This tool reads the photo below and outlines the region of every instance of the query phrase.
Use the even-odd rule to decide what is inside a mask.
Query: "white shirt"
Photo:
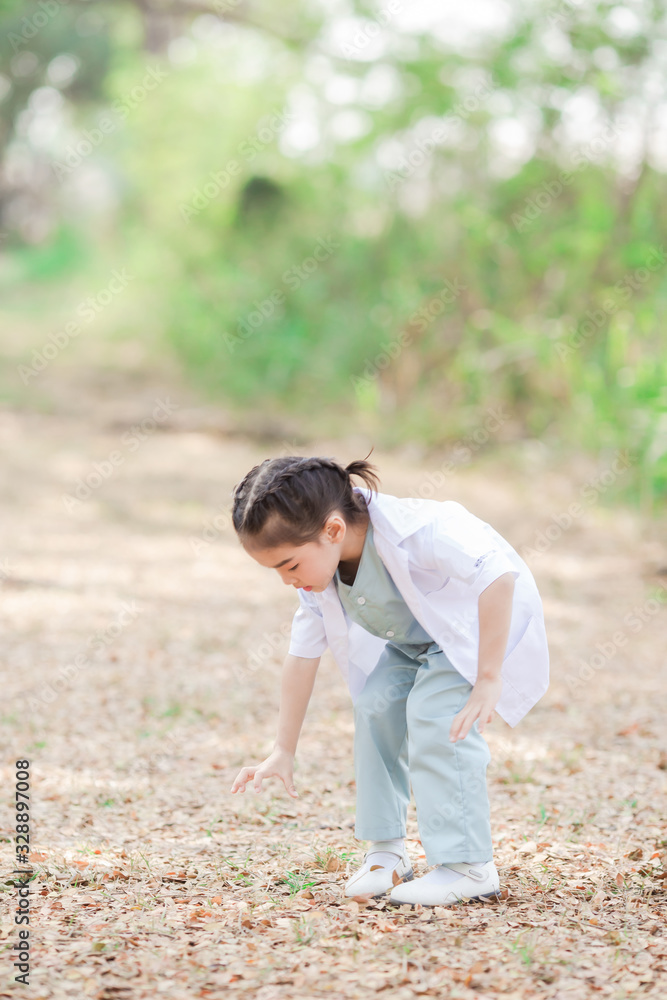
[[[549,682],[549,655],[541,600],[533,575],[524,560],[500,534],[457,502],[402,498],[354,487],[367,501],[377,551],[415,618],[441,647],[455,668],[473,685],[478,669],[479,628],[478,596],[499,576],[511,571],[515,578],[510,631],[501,673],[504,686],[495,710],[510,726],[515,726],[545,693]],[[355,702],[387,642],[352,622],[342,607],[333,579],[321,594],[299,590],[300,607],[294,615],[289,653],[300,657],[317,658],[329,647]]]

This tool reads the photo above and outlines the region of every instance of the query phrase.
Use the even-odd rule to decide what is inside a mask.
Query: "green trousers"
[[[355,837],[360,840],[379,840],[405,837],[411,784],[414,795],[420,839],[429,865],[493,861],[489,805],[485,771],[492,755],[475,722],[464,739],[452,744],[448,737],[454,716],[464,707],[473,686],[456,670],[436,642],[417,656],[418,647],[400,647],[387,644],[354,705],[355,728],[354,751],[356,786],[356,808]]]

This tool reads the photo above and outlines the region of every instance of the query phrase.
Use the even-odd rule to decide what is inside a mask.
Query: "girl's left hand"
[[[474,722],[479,719],[478,732],[482,732],[486,724],[491,722],[495,707],[502,693],[502,677],[495,680],[481,678],[476,681],[467,703],[461,711],[454,717],[450,731],[450,741],[455,742],[459,739],[465,738]]]

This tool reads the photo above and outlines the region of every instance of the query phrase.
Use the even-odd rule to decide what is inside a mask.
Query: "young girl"
[[[481,732],[496,711],[513,727],[548,688],[549,663],[541,600],[531,570],[503,537],[456,502],[399,498],[378,492],[375,468],[364,459],[342,467],[330,458],[284,457],[266,460],[251,470],[234,490],[233,523],[244,549],[261,565],[276,570],[284,583],[298,589],[300,605],[294,617],[290,647],[283,669],[278,734],[273,752],[261,764],[242,768],[230,791],[243,793],[249,780],[259,792],[264,778],[278,776],[291,796],[298,796],[293,781],[294,754],[322,652],[329,647],[350,688],[355,717],[356,839],[371,841],[363,863],[346,884],[345,895],[385,895],[396,904],[447,905],[462,899],[497,894],[500,884],[493,859],[486,771],[491,755]],[[411,786],[414,793],[420,837],[430,871],[416,880],[404,844]],[[352,486],[351,475],[359,476],[368,488]]]

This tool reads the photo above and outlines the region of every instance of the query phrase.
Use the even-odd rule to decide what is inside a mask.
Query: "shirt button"
[[[364,597],[361,597],[357,598],[357,603],[361,605],[365,604],[365,602],[366,602]]]
[[[393,637],[395,633],[391,630],[387,630],[386,635],[389,637]]]

